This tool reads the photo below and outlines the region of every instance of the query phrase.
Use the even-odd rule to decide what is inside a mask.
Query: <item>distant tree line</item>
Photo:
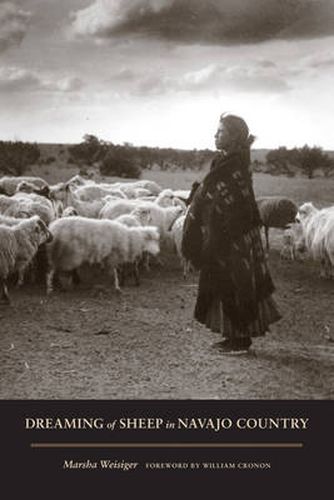
[[[98,139],[96,136],[86,134],[81,143],[69,147],[70,162],[73,163],[88,165],[98,165],[102,175],[114,175],[122,177],[126,177],[135,178],[139,177],[143,169],[147,170],[152,169],[155,165],[162,170],[170,170],[171,168],[192,169],[199,169],[206,163],[210,161],[214,153],[209,150],[193,150],[191,151],[168,148],[136,147],[129,143],[118,145]]]
[[[67,146],[68,162],[77,165],[83,173],[87,166],[93,166],[99,169],[102,175],[112,175],[121,177],[136,178],[140,177],[142,170],[157,168],[161,170],[183,169],[200,170],[209,165],[215,153],[211,150],[184,150],[169,148],[145,147],[147,146],[137,147],[129,143],[118,145],[100,139],[94,135],[86,134],[81,143]],[[255,172],[267,172],[273,175],[282,175],[293,176],[300,173],[311,179],[320,171],[327,177],[334,175],[334,158],[331,157],[319,147],[306,145],[301,148],[288,149],[284,147],[270,150],[266,155],[265,161],[253,160],[252,167]],[[22,175],[28,166],[37,163],[46,164],[57,162],[57,155],[43,159],[38,144],[18,141],[0,141],[0,174],[11,175]],[[60,145],[59,156],[65,153],[64,145]]]
[[[326,178],[327,177],[334,174],[334,158],[332,158],[319,147],[311,147],[305,145],[301,148],[296,148],[288,149],[285,147],[279,147],[268,152],[266,156],[266,162],[269,168],[269,172],[279,174],[292,175],[299,170],[304,175],[311,179],[314,177],[317,170],[321,170]]]

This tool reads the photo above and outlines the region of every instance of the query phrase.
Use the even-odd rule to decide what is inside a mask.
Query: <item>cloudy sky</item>
[[[0,140],[26,140],[42,142],[80,142],[86,132],[116,143],[131,142],[136,145],[165,146],[185,148],[214,148],[213,138],[220,113],[231,112],[243,116],[257,139],[255,147],[318,145],[326,149],[334,149],[334,0],[7,0],[0,0]]]

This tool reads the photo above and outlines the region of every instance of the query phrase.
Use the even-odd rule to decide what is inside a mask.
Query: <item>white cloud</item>
[[[23,68],[13,66],[0,68],[0,88],[2,91],[13,92],[31,92],[40,91],[61,92],[65,93],[70,92],[74,92],[80,90],[84,85],[83,81],[76,77],[71,76],[59,77],[57,78],[51,75],[41,75],[34,71]]]
[[[142,16],[149,14],[156,14],[163,9],[172,5],[175,0],[97,0],[91,5],[72,14],[72,29],[74,34],[78,36],[89,36],[104,37],[109,35],[111,31],[131,19],[133,15]]]
[[[30,13],[20,8],[16,5],[14,3],[5,1],[6,2],[0,2],[0,53],[12,46],[18,45],[23,39],[27,31],[29,22],[31,15]]]
[[[240,92],[261,93],[278,94],[288,91],[291,87],[289,80],[289,71],[279,70],[274,63],[259,61],[242,65],[238,65],[210,64],[198,70],[188,72],[179,76],[172,77],[156,73],[148,73],[138,72],[136,76],[134,73],[128,73],[129,79],[124,78],[124,83],[129,84],[123,88],[123,92],[128,92],[139,95],[159,95],[171,93],[187,92],[223,94],[227,90],[231,90],[236,93]],[[127,74],[124,70],[124,76]]]
[[[178,84],[180,89],[192,91],[193,90],[216,90],[232,89],[236,91],[261,92],[278,93],[288,90],[289,86],[285,78],[281,76],[275,65],[264,65],[261,63],[253,63],[255,64],[236,65],[228,67],[221,64],[212,64],[198,71],[188,73],[179,80]]]

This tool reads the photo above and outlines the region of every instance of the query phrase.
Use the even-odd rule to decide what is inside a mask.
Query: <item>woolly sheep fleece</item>
[[[132,262],[145,251],[155,255],[159,253],[159,235],[156,228],[152,227],[129,228],[115,221],[103,220],[95,220],[79,217],[74,217],[59,219],[50,225],[50,230],[53,236],[53,240],[47,247],[47,253],[50,266],[54,269],[61,271],[71,271],[85,263],[96,264],[106,263],[111,267],[115,267],[121,263]]]

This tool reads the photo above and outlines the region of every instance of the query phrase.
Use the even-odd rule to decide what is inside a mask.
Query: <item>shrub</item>
[[[105,157],[102,161],[100,165],[100,171],[101,175],[116,176],[126,178],[139,178],[141,174],[141,169],[132,152],[131,149],[123,146],[110,146],[108,152]]]

